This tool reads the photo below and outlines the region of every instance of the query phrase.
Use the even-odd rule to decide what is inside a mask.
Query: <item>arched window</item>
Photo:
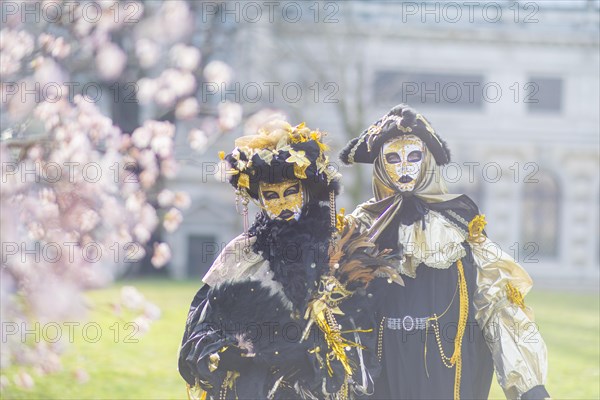
[[[536,247],[536,253],[539,258],[555,258],[558,256],[559,238],[559,227],[560,191],[557,179],[550,172],[540,170],[532,180],[537,180],[537,182],[530,182],[524,183],[524,187],[522,195],[522,215],[521,228],[522,248],[533,248],[532,245]]]

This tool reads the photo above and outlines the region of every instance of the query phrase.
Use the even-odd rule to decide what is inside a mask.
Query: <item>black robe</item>
[[[223,384],[231,370],[238,372],[235,382],[224,397],[243,399],[266,399],[272,390],[274,399],[287,399],[302,398],[306,395],[324,399],[324,394],[338,392],[344,383],[345,375],[343,365],[337,360],[331,360],[332,373],[312,352],[317,346],[324,350],[328,348],[323,333],[314,324],[306,341],[299,340],[307,325],[303,315],[308,302],[317,289],[320,278],[328,269],[327,254],[331,232],[328,207],[310,203],[298,221],[287,222],[267,220],[264,216],[259,217],[250,232],[257,237],[252,250],[268,261],[273,279],[282,285],[282,293],[273,293],[265,282],[250,280],[223,283],[216,287],[202,286],[191,303],[179,357],[179,372],[192,388],[197,383],[212,399],[223,397]],[[346,299],[340,306],[344,314],[335,317],[344,332],[361,328],[369,332],[343,334],[348,340],[361,342],[365,349],[349,348],[347,353],[354,370],[353,378],[360,386],[366,370],[368,376],[375,375],[378,366],[374,350],[377,332],[373,313],[364,311],[373,309],[372,298],[356,294]],[[241,357],[238,351],[240,334],[245,336],[253,357]],[[216,369],[209,371],[209,357],[227,346]],[[373,391],[372,380],[367,391]],[[356,390],[356,385],[351,385],[350,390]],[[294,310],[287,308],[291,302]],[[360,393],[350,398],[360,398]],[[283,381],[276,383],[282,375]]]
[[[431,325],[427,329],[413,329],[409,331],[388,328],[387,321],[384,321],[382,364],[384,373],[376,383],[375,399],[453,399],[455,370],[447,368],[442,362],[434,330]],[[422,265],[417,268],[417,278],[404,277],[405,287],[398,287],[380,279],[372,284],[372,291],[380,294],[378,321],[383,317],[403,318],[407,316],[418,317],[431,316],[435,313],[441,315],[452,301],[447,313],[439,319],[440,337],[445,354],[449,357],[453,354],[459,311],[459,297],[457,292],[453,302],[458,276],[456,263],[447,269],[434,269]],[[474,318],[475,312],[472,301],[469,306],[469,315],[462,345],[462,369],[460,391],[460,399],[484,399],[488,397],[493,373],[493,363],[491,355],[482,332]],[[462,260],[470,299],[475,289],[476,274],[473,264],[466,257]],[[411,320],[406,320],[406,327],[411,328]],[[428,348],[425,359],[425,344]]]
[[[410,329],[414,321],[407,319],[405,325],[406,329],[391,329],[385,320],[383,325],[382,374],[376,382],[374,399],[450,399],[454,398],[455,368],[448,368],[443,364],[433,326],[429,323],[429,329]],[[416,278],[404,276],[405,287],[399,287],[379,278],[368,290],[377,296],[376,317],[379,322],[383,317],[404,319],[407,315],[414,318],[432,317],[435,313],[439,316],[448,308],[447,312],[439,320],[441,343],[446,356],[452,357],[459,316],[459,294],[457,290],[458,271],[456,262],[446,269],[435,269],[422,264],[416,269]],[[460,399],[484,399],[488,397],[494,369],[492,357],[482,332],[474,318],[475,312],[473,304],[470,300],[466,329],[462,344],[462,370],[460,384]],[[457,225],[462,224],[446,211],[451,210],[469,222],[479,211],[468,197],[462,196],[451,201],[427,205],[429,209],[434,209]],[[477,272],[471,256],[470,248],[465,241],[463,245],[467,254],[462,260],[469,298],[473,298],[476,287]],[[469,227],[461,226],[467,233]],[[399,327],[397,320],[393,328]]]

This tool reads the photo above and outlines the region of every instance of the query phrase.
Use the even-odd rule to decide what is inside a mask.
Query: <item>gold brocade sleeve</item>
[[[486,238],[478,243],[470,242],[477,271],[477,287],[473,300],[476,312],[475,317],[484,334],[488,345],[491,351],[498,380],[508,399],[520,399],[523,394],[536,386],[545,384],[547,375],[547,352],[545,344],[533,319],[532,310],[525,305],[523,298],[532,287],[532,281],[527,273],[512,257],[501,251],[498,245]]]

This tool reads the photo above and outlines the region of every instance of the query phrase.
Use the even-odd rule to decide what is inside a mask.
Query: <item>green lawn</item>
[[[81,328],[75,330],[76,341],[68,350],[64,360],[62,372],[39,378],[32,372],[36,381],[35,387],[29,390],[18,390],[12,384],[2,392],[2,399],[187,399],[185,386],[177,371],[176,364],[178,347],[185,321],[188,306],[197,288],[197,283],[175,282],[164,280],[144,280],[119,284],[111,288],[90,293],[90,297],[100,304],[105,303],[113,296],[118,296],[120,287],[126,284],[134,284],[151,301],[162,308],[162,318],[153,324],[149,332],[136,343],[125,343],[125,336],[128,332],[122,325],[126,322],[99,308],[91,313],[89,321],[97,322],[102,330],[102,336],[97,343],[88,343],[82,340]],[[600,399],[600,353],[600,328],[599,299],[597,294],[581,294],[538,291],[527,296],[527,303],[534,307],[538,324],[549,349],[550,365],[548,388],[554,399]],[[76,367],[84,367],[91,377],[87,384],[74,383],[73,372]],[[489,398],[504,398],[501,390],[495,382]],[[16,371],[12,369],[2,372],[11,382]],[[116,322],[118,322],[119,339],[115,341]],[[95,333],[89,329],[90,337]]]

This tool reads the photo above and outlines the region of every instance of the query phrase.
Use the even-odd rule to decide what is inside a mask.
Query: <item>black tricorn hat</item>
[[[358,137],[351,140],[340,153],[340,160],[347,165],[355,163],[373,163],[379,154],[381,148],[388,140],[406,135],[415,135],[423,141],[433,156],[438,165],[444,165],[450,162],[450,152],[445,142],[440,138],[427,120],[413,109],[403,103],[394,107],[384,116],[368,128]]]

